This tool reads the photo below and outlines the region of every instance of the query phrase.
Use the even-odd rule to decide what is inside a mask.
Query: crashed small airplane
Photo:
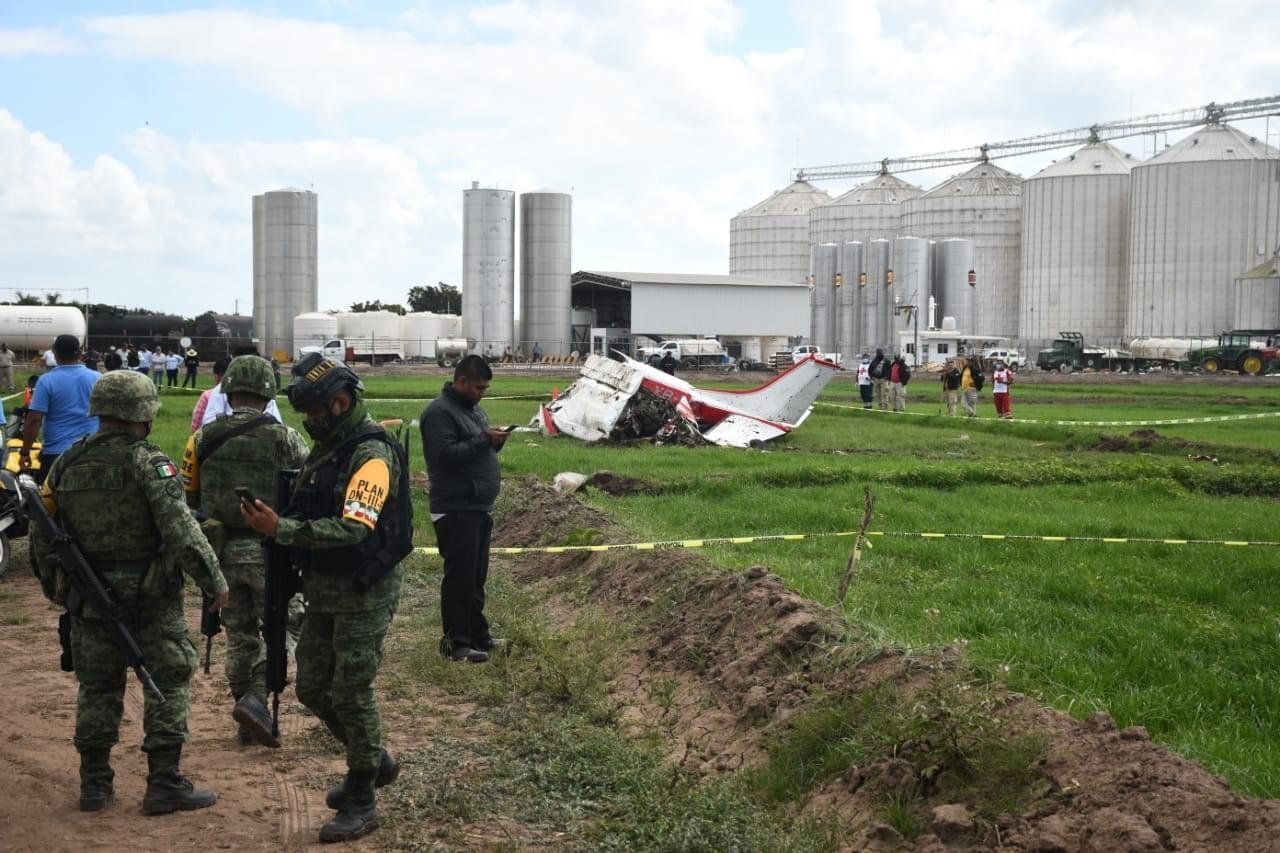
[[[723,446],[746,447],[784,435],[805,421],[815,400],[841,367],[834,363],[812,355],[763,385],[748,390],[703,390],[650,365],[619,355],[620,361],[592,354],[582,366],[579,378],[558,398],[542,406],[534,422],[547,435],[563,434],[589,442],[604,440],[622,441],[647,437],[692,443],[704,440]]]

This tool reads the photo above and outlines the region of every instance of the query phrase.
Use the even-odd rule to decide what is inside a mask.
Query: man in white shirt
[[[210,390],[208,402],[202,417],[201,425],[207,425],[221,415],[231,415],[232,409],[225,393],[223,393],[220,384]],[[281,415],[275,400],[268,400],[264,413],[272,417],[278,422],[283,423]]]
[[[46,371],[54,369],[57,365],[57,359],[51,347],[43,353],[43,362]]]

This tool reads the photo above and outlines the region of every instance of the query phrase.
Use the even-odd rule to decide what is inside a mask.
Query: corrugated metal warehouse
[[[802,283],[764,279],[748,276],[619,272],[584,270],[573,274],[573,304],[576,309],[593,309],[598,325],[627,329],[633,334],[708,336],[802,336],[808,334],[810,321],[808,287]]]

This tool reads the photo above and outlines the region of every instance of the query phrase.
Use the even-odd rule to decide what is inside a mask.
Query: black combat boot
[[[211,806],[217,802],[217,795],[212,791],[195,788],[179,771],[181,748],[148,753],[149,770],[142,808],[144,814],[150,815],[167,814],[176,811],[194,810]]]
[[[282,744],[273,731],[274,727],[271,714],[262,700],[252,693],[246,693],[237,702],[231,715],[240,725],[241,734],[247,731],[258,744],[278,749]]]
[[[89,812],[103,810],[112,800],[114,795],[113,782],[114,774],[109,762],[110,748],[87,750],[80,753],[80,787],[79,810]]]
[[[401,769],[399,764],[384,748],[381,752],[380,762],[374,782],[375,788],[380,788],[391,784],[397,779]],[[329,789],[326,796],[326,805],[331,809],[340,810],[346,802],[347,796],[346,782],[345,778],[339,784]]]
[[[380,819],[376,806],[374,788],[377,771],[373,770],[349,771],[345,784],[346,799],[337,815],[319,830],[319,840],[323,843],[343,842],[353,840],[368,834],[378,828]]]

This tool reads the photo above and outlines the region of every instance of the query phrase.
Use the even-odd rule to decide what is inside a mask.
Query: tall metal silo
[[[253,325],[260,352],[268,358],[278,351],[290,359],[297,355],[293,337],[293,320],[297,315],[316,311],[318,302],[318,200],[315,192],[293,189],[283,189],[254,196],[252,200],[253,254]]]
[[[475,351],[484,354],[501,355],[506,349],[514,347],[515,192],[507,190],[481,187],[474,181],[471,189],[463,191],[463,264],[462,297],[463,335],[474,342]]]
[[[903,204],[906,200],[917,197],[923,192],[920,188],[890,174],[881,174],[849,190],[829,203],[812,209],[810,213],[810,238],[813,243],[827,242],[864,241],[875,239],[891,239],[900,233]]]
[[[1232,329],[1280,330],[1280,257],[1273,257],[1241,275],[1234,283]]]
[[[899,303],[915,305],[922,313],[919,319],[919,328],[927,330],[927,314],[929,299],[932,294],[932,272],[930,264],[932,241],[912,236],[901,236],[894,241],[892,264],[894,272],[894,284],[890,289],[891,299],[896,296]],[[891,314],[891,327],[893,331],[893,345],[897,345],[898,339],[897,332],[912,330],[916,327],[916,321],[905,312],[901,314]]]
[[[547,191],[520,194],[520,269],[522,330],[520,346],[526,354],[538,343],[544,355],[568,355],[571,341],[571,274],[572,198],[569,194]]]
[[[804,282],[809,273],[810,253],[809,220],[811,210],[830,201],[829,194],[804,181],[797,181],[734,217],[730,220],[730,273],[798,283]]]
[[[1020,269],[1021,207],[1022,178],[991,163],[980,163],[965,172],[951,178],[920,196],[905,203],[902,224],[903,232],[931,239],[966,238],[974,241],[977,279],[975,334],[1014,338],[1018,336],[1018,280]]]
[[[886,283],[892,260],[892,241],[883,239],[875,239],[864,244],[863,279],[860,275],[858,285],[861,293],[862,313],[862,348],[872,351],[882,348],[891,356],[892,352],[888,323],[892,302],[892,287]]]
[[[981,287],[981,280],[977,282],[976,288],[969,285],[969,273],[975,270],[975,246],[973,240],[962,238],[942,239],[935,244],[934,294],[937,301],[938,326],[943,327],[942,318],[954,317],[957,330],[968,335],[975,332],[975,318],[976,290]]]
[[[1251,269],[1275,251],[1280,228],[1280,151],[1229,125],[1212,124],[1202,128],[1131,170],[1127,319],[1125,337],[1169,336],[1176,337],[1212,336],[1232,325],[1232,283],[1242,270]]]
[[[1124,329],[1127,278],[1130,174],[1137,160],[1106,142],[1093,142],[1040,171],[1023,183],[1023,196],[1019,334],[1025,351],[1034,352],[1049,345],[1061,331],[1081,331],[1089,342],[1120,347]]]
[[[844,354],[846,364],[853,364],[852,359],[865,348],[863,341],[861,291],[859,277],[864,268],[864,243],[857,241],[846,241],[840,248],[838,272],[841,282],[837,299],[839,351]]]
[[[833,243],[814,245],[811,252],[810,295],[810,342],[824,352],[833,352],[837,346],[837,294],[836,281],[838,258],[838,247]]]

